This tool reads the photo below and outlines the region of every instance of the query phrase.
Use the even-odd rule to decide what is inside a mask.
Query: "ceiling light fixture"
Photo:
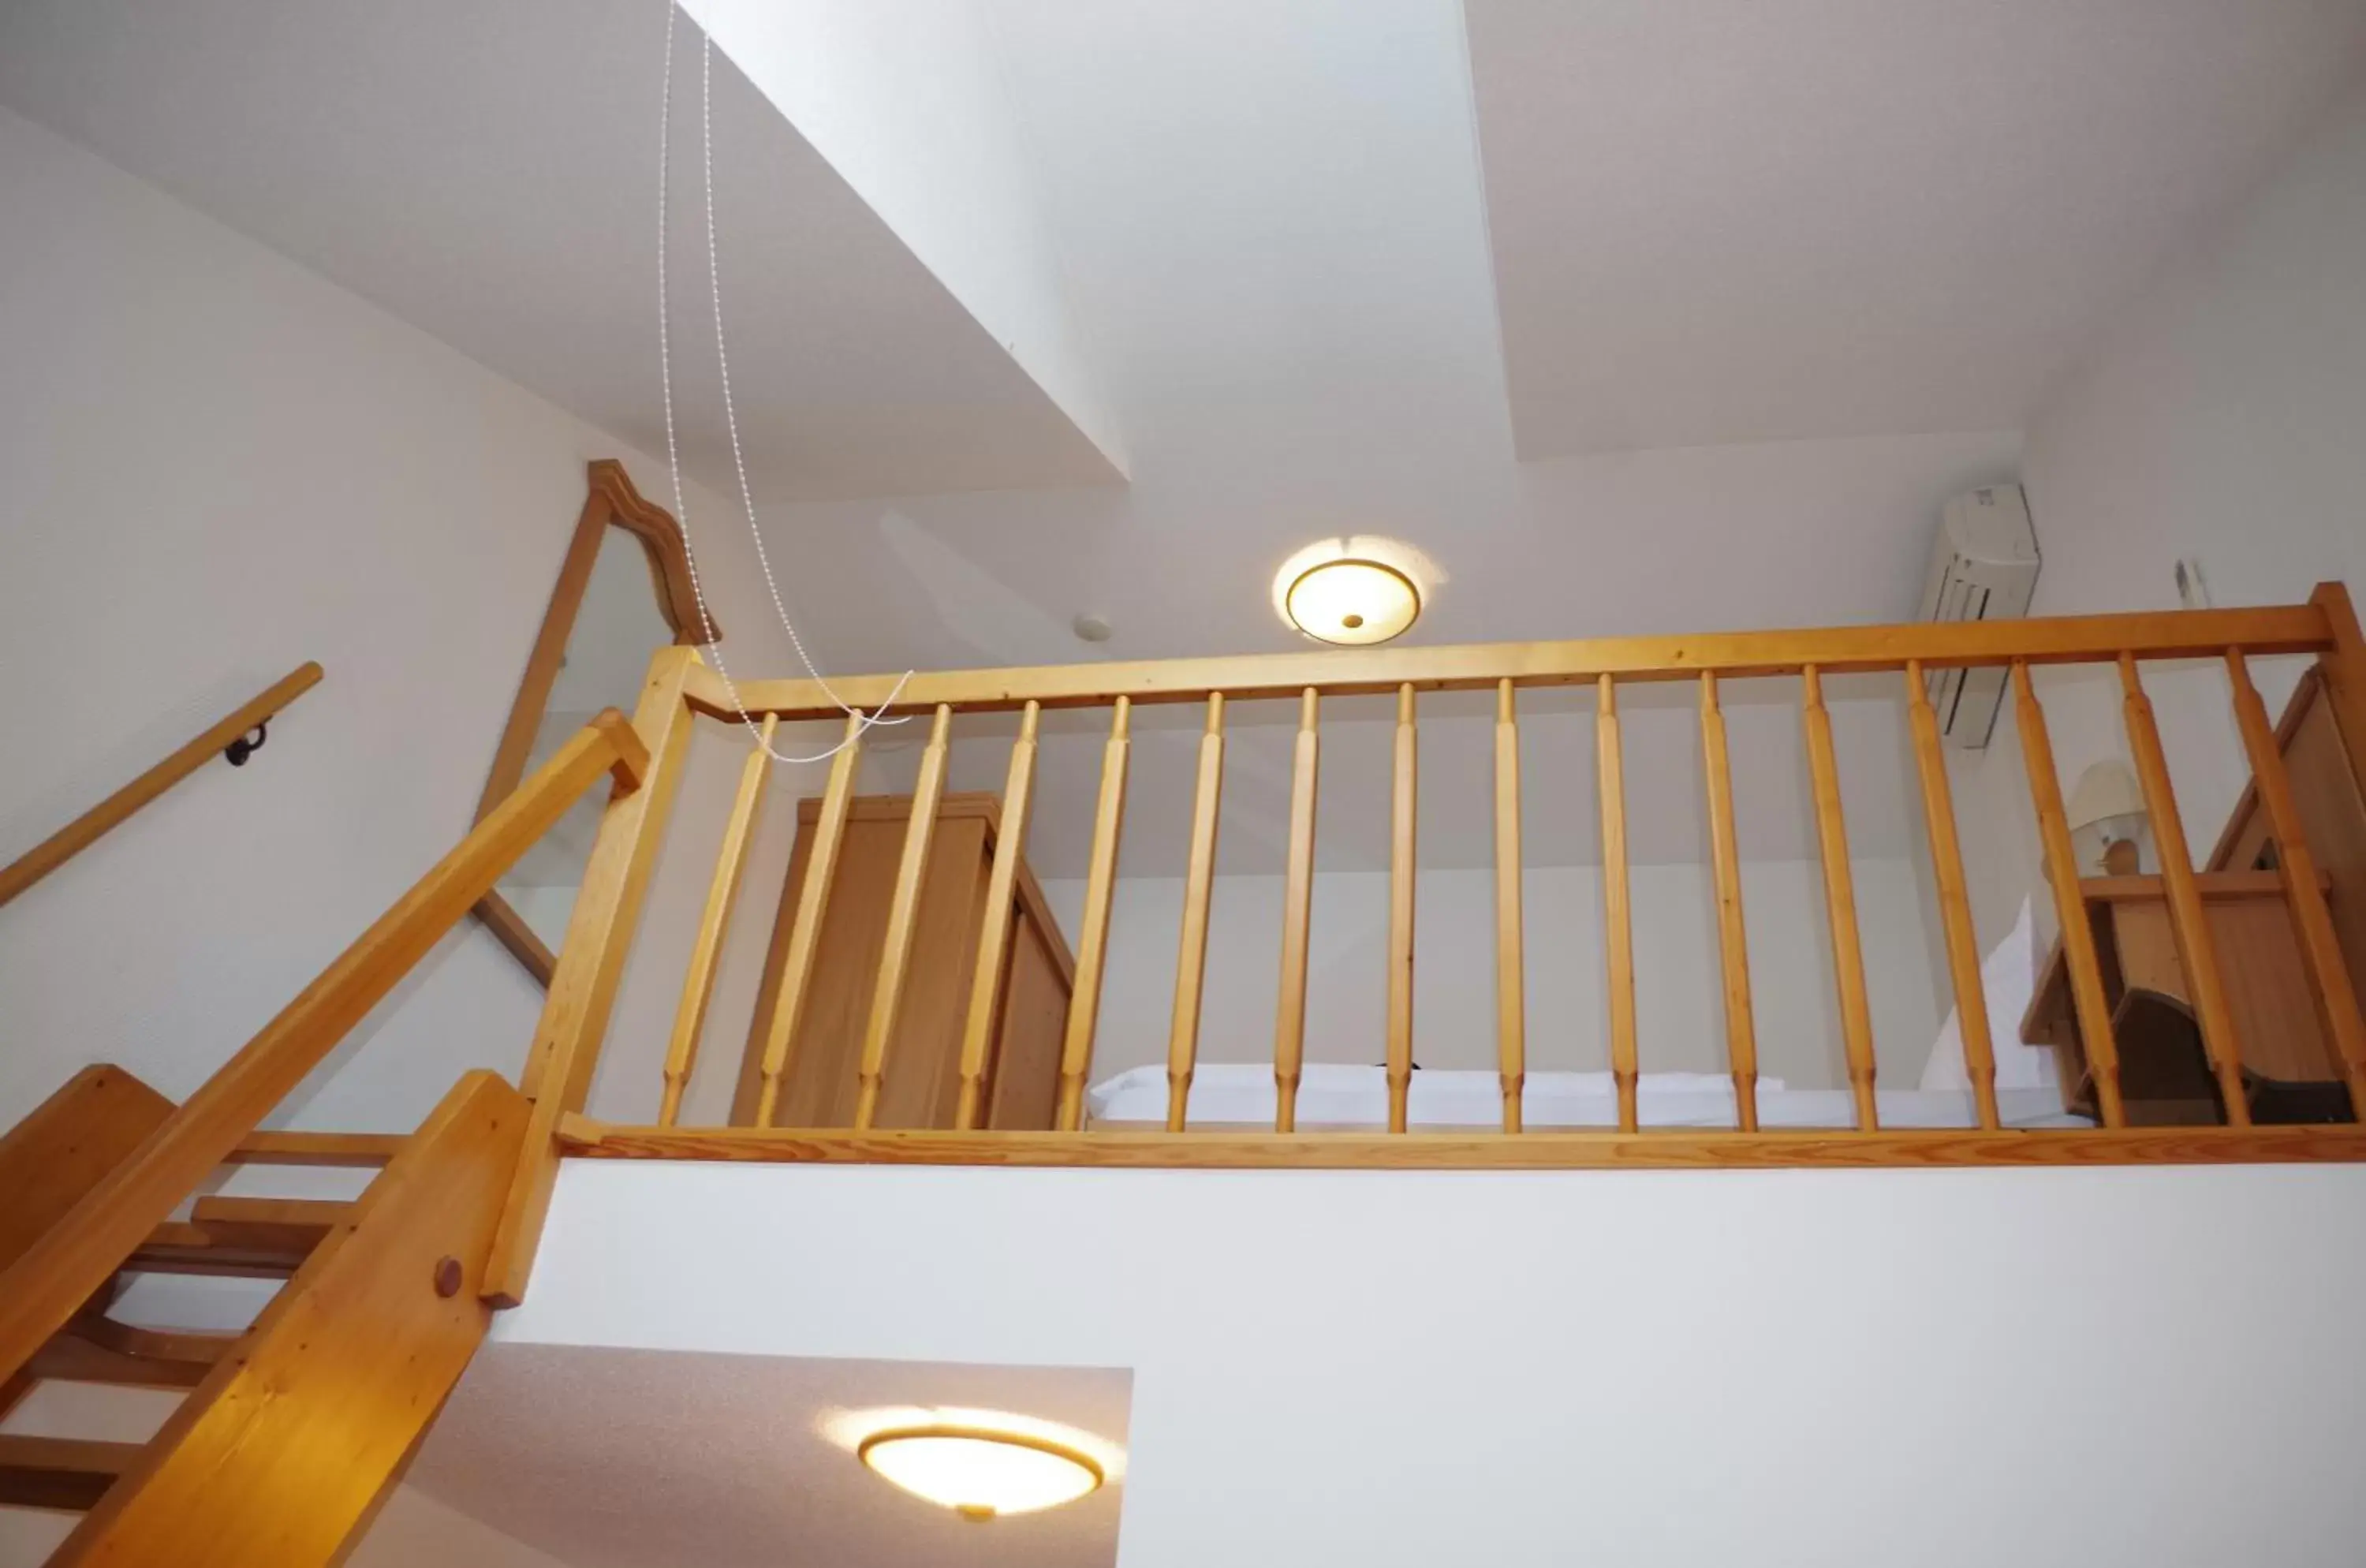
[[[1295,554],[1277,576],[1274,585],[1275,606],[1284,622],[1317,641],[1342,646],[1369,646],[1390,641],[1410,629],[1424,609],[1425,583],[1433,577],[1420,553],[1392,541],[1362,536],[1323,540]]]
[[[975,1521],[1049,1508],[1079,1499],[1099,1488],[1107,1478],[1102,1465],[1083,1450],[1030,1434],[952,1424],[890,1428],[873,1433],[861,1441],[856,1455],[872,1471],[902,1489]]]

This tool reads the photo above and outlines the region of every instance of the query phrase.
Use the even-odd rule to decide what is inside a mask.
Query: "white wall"
[[[2297,152],[2282,174],[2176,259],[2048,396],[2028,429],[2025,477],[2045,560],[2034,609],[2041,615],[2175,607],[2173,562],[2198,555],[2218,605],[2300,602],[2316,581],[2339,578],[2366,592],[2366,88],[2360,89]],[[2205,854],[2248,774],[2217,671],[2147,673],[2195,854]],[[2021,757],[2004,725],[1989,754],[1965,760],[1965,813],[1984,934],[2006,920],[2038,863]],[[2067,784],[2097,758],[2124,750],[2112,682],[2057,674],[2044,682],[2058,761]],[[2263,695],[2277,708],[2296,673],[2290,666],[2260,672]]]
[[[1745,863],[1743,881],[1760,1070],[1797,1087],[1846,1086],[1819,865],[1792,861]],[[1631,868],[1639,1055],[1646,1071],[1723,1071],[1728,1066],[1712,890],[1707,866],[1674,863]],[[1591,866],[1530,867],[1524,874],[1527,1059],[1530,1071],[1606,1069],[1608,1064],[1599,870]],[[1493,878],[1489,871],[1424,870],[1416,884],[1415,1058],[1425,1068],[1493,1068],[1495,1063]],[[1369,1065],[1384,1058],[1388,874],[1319,873],[1312,916],[1307,1060]],[[1269,1062],[1273,1047],[1283,887],[1279,875],[1224,875],[1215,881],[1199,1055],[1205,1063]],[[1180,877],[1120,878],[1094,1059],[1094,1077],[1166,1060],[1183,887]],[[1910,1087],[1919,1077],[1938,1029],[1913,871],[1903,859],[1854,865],[1878,1059],[1887,1083]],[[1045,882],[1046,897],[1071,937],[1081,924],[1083,881]]]
[[[242,771],[209,766],[0,914],[0,1123],[88,1061],[118,1061],[176,1098],[197,1086],[464,832],[583,495],[585,459],[621,454],[618,445],[391,318],[17,117],[0,116],[0,358],[13,367],[0,394],[0,531],[8,543],[0,596],[0,729],[15,738],[0,791],[0,856],[11,858],[302,660],[321,660],[326,679],[275,725],[265,749]],[[465,1067],[521,1063],[541,994],[473,924],[449,940],[341,1052],[302,1110],[313,1125],[412,1126]],[[720,501],[705,501],[701,544],[731,650],[768,670],[787,658]],[[735,773],[738,751],[721,738],[704,743],[684,807]],[[663,468],[625,453],[646,491],[663,493]],[[786,840],[766,846],[776,878]]]
[[[1980,1568],[2000,1562],[2112,1568],[2350,1568],[2366,1536],[2366,1499],[2349,1472],[2366,1432],[2366,1353],[2354,1328],[2366,1263],[2349,1237],[2366,1198],[2366,1168],[1475,1174],[818,1168],[572,1161],[560,1179],[531,1294],[494,1332],[518,1341],[913,1360],[1131,1368],[1134,1375],[1120,1568],[1303,1564],[1810,1563],[1842,1568]]]

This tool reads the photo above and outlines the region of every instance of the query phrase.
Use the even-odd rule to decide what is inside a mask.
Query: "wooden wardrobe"
[[[918,913],[905,998],[887,1053],[875,1125],[884,1128],[950,1128],[954,1124],[960,1054],[999,819],[997,799],[987,794],[952,794],[941,798]],[[911,806],[909,796],[861,796],[851,804],[816,956],[810,990],[773,1122],[783,1127],[844,1127],[853,1121],[859,1061]],[[1075,964],[1031,869],[1021,861],[1015,885],[1011,926],[986,1068],[984,1124],[996,1129],[1050,1129],[1053,1121],[1060,1055]],[[783,886],[732,1113],[734,1125],[753,1123],[766,1027],[772,1013],[820,801],[800,801],[796,843]]]

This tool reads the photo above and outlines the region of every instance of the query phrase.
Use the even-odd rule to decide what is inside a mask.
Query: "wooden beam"
[[[537,984],[546,990],[556,971],[556,956],[510,902],[497,890],[481,897],[472,911],[491,935],[512,954]]]
[[[1801,1167],[2034,1166],[2332,1162],[2366,1162],[2366,1126],[2164,1127],[2045,1131],[1892,1130],[1867,1134],[1848,1130],[1579,1132],[1532,1130],[1516,1138],[1495,1133],[1230,1133],[1094,1132],[1084,1134],[816,1129],[668,1129],[577,1122],[570,1127],[569,1151],[580,1156],[757,1162],[1080,1168],[1417,1169],[1729,1168]]]
[[[264,1312],[234,1354],[215,1368],[51,1560],[59,1568],[172,1562],[178,1568],[231,1568],[329,1562],[371,1509],[486,1334],[491,1312],[479,1297],[488,1250],[530,1118],[524,1100],[492,1073],[466,1077],[358,1202],[351,1228],[340,1227]]]
[[[322,679],[321,666],[307,661],[0,870],[0,907],[6,904],[287,705]]]
[[[1638,681],[1694,680],[1706,671],[1729,677],[1792,673],[1809,662],[1830,674],[1902,670],[1910,660],[1928,668],[2109,660],[2126,649],[2144,658],[2220,658],[2229,646],[2255,654],[2316,652],[2333,644],[2327,610],[2315,604],[2263,609],[2143,614],[1430,648],[1399,647],[1132,662],[1092,663],[832,678],[829,687],[854,706],[876,707],[903,685],[897,702],[908,708],[951,704],[966,712],[1105,705],[1120,694],[1141,704],[1200,702],[1217,690],[1234,701],[1293,697],[1311,685],[1329,695],[1391,694],[1408,683],[1419,692],[1491,689],[1505,678],[1521,686],[1590,683],[1605,673]],[[784,720],[831,716],[840,711],[834,698],[810,679],[742,682],[738,691],[751,712],[777,712]],[[702,711],[732,714],[693,691]]]

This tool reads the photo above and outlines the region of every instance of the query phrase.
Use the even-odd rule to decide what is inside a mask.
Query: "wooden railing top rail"
[[[316,662],[308,660],[0,870],[0,906],[6,905],[276,714],[322,679],[322,668]]]
[[[516,860],[603,773],[614,773],[621,787],[637,791],[649,768],[648,751],[630,724],[611,709],[597,716],[452,850],[299,996],[4,1272],[0,1272],[0,1380],[21,1366],[106,1281],[145,1235],[216,1167],[238,1154],[260,1122],[410,971]]]
[[[1230,700],[1296,697],[1310,686],[1330,695],[1492,689],[1506,680],[1520,687],[1590,682],[1606,674],[1634,681],[1693,680],[1706,671],[1727,677],[1790,674],[1812,664],[1825,674],[1925,668],[2112,661],[2124,653],[2140,660],[2223,657],[2230,648],[2256,655],[2318,652],[2333,646],[2334,633],[2322,603],[2219,611],[2180,611],[2016,620],[1325,651],[960,671],[833,678],[828,691],[810,679],[742,682],[738,691],[749,712],[790,720],[841,716],[839,702],[869,709],[890,700],[909,712],[947,705],[964,712],[1105,705],[1122,695],[1138,704],[1196,702],[1220,691]],[[720,679],[702,666],[685,685],[690,702],[703,712],[726,718],[738,715]]]

